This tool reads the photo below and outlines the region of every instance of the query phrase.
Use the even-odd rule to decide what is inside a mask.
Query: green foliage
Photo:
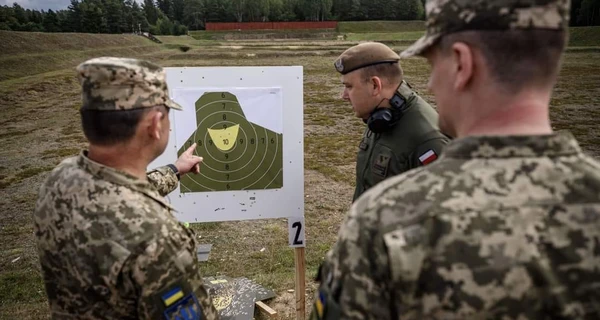
[[[311,21],[337,20],[342,21],[364,21],[383,20],[391,22],[401,20],[423,21],[425,17],[424,0],[145,0],[141,1],[131,0],[72,0],[67,9],[56,11],[50,10],[46,11],[26,10],[18,4],[0,6],[0,30],[57,32],[110,33],[114,34],[148,32],[160,35],[178,35],[187,34],[188,30],[204,30],[207,22]],[[600,0],[573,0],[571,7],[571,26],[589,26],[600,25]],[[417,31],[415,30],[394,30],[397,31]],[[357,30],[351,32],[369,32]],[[372,30],[388,32],[390,30]]]

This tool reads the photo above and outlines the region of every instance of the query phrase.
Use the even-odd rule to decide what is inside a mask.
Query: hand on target
[[[175,167],[176,166],[181,176],[190,172],[197,173],[201,172],[199,166],[203,159],[204,158],[194,155],[194,152],[197,144],[195,143],[189,147],[186,151],[182,153],[175,163]]]

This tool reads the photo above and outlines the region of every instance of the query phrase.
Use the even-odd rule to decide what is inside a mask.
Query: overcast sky
[[[26,9],[31,9],[46,10],[50,9],[54,10],[67,9],[71,1],[69,0],[0,0],[0,5],[5,5],[12,6],[15,2],[17,3]],[[139,3],[144,2],[141,0],[135,0]]]

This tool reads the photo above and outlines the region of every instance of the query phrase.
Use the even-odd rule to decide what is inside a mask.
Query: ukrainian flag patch
[[[164,303],[167,308],[180,299],[184,296],[182,289],[179,287],[177,287],[169,291],[162,296],[163,303]]]
[[[325,304],[326,301],[325,296],[323,293],[324,292],[319,292],[318,298],[316,299],[315,304],[316,311],[319,318],[320,319],[324,318],[323,317]]]
[[[191,293],[186,296],[176,300],[164,311],[164,315],[165,319],[170,320],[199,320],[203,319],[202,314],[202,309],[194,293]],[[173,298],[179,295],[176,291],[174,296],[172,296]]]

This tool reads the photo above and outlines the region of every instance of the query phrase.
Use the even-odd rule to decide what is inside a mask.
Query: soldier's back
[[[144,285],[160,286],[159,277],[168,278],[168,269],[162,275],[149,273],[160,266],[142,270],[137,269],[143,265],[152,263],[160,265],[163,259],[174,256],[166,253],[162,258],[159,253],[172,249],[172,254],[195,253],[193,235],[174,218],[168,205],[149,184],[106,167],[97,166],[80,156],[65,161],[51,173],[41,188],[34,215],[34,220],[41,265],[52,313],[55,318],[100,319],[137,319],[150,312],[140,305],[140,293],[145,291]],[[155,261],[140,261],[148,257],[155,257]]]
[[[387,256],[381,274],[388,274],[401,319],[600,319],[600,178],[600,165],[594,160],[582,154],[575,140],[568,133],[537,137],[467,138],[451,143],[437,162],[397,178],[382,182],[358,201],[356,215],[365,218],[377,216],[376,222],[361,226],[361,233],[378,232],[384,245],[374,249],[374,255]]]

